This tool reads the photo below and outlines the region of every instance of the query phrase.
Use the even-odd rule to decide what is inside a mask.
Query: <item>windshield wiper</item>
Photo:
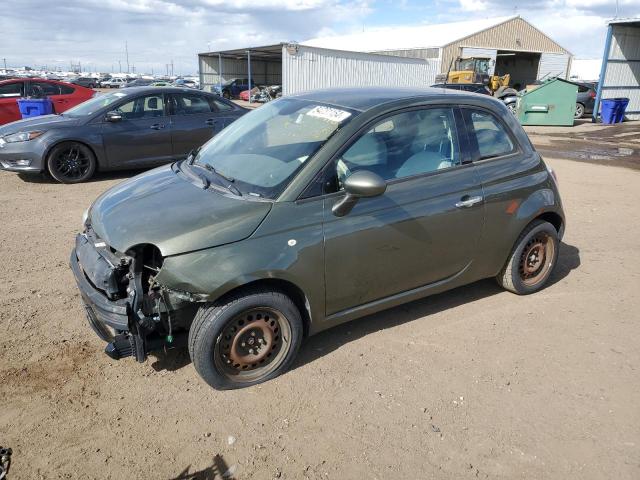
[[[211,165],[206,163],[198,162],[193,159],[196,157],[192,157],[192,160],[190,160],[190,165],[197,166],[206,170],[212,173],[226,182],[219,182],[218,185],[222,186],[234,194],[238,196],[242,196],[242,194],[238,188],[233,185],[235,179],[231,177],[226,176],[220,172],[219,172]]]

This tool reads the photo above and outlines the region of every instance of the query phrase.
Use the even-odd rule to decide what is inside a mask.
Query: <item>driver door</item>
[[[148,94],[128,101],[115,108],[122,116],[122,120],[115,122],[104,121],[102,127],[103,141],[109,165],[113,167],[136,167],[170,162],[172,158],[171,123],[165,107],[164,94]]]
[[[336,193],[325,198],[324,213],[326,290],[326,314],[330,315],[436,282],[446,282],[462,274],[473,262],[483,223],[482,190],[473,164],[462,162],[453,109],[445,107],[411,110],[389,116],[366,131],[328,166],[328,186],[333,183]],[[332,214],[332,206],[343,197],[342,184],[348,176],[358,170],[371,170],[387,181],[387,190],[382,196],[360,199],[351,212],[342,218]],[[471,206],[461,206],[460,202],[474,198]]]

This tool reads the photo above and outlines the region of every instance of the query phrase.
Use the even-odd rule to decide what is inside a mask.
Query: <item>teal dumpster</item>
[[[574,123],[578,86],[573,83],[560,78],[553,78],[539,85],[535,86],[519,96],[516,106],[518,119],[522,125],[541,125],[564,126],[572,126]]]

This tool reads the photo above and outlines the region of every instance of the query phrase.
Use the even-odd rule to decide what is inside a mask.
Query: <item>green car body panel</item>
[[[306,333],[313,334],[340,323],[498,274],[506,262],[519,235],[536,218],[546,218],[563,233],[565,220],[555,180],[511,113],[499,102],[485,96],[441,90],[360,89],[326,91],[300,95],[296,98],[348,108],[358,114],[326,141],[274,200],[250,198],[215,189],[202,189],[187,181],[174,166],[162,167],[127,181],[102,195],[91,208],[91,225],[100,238],[116,250],[125,252],[140,244],[156,245],[164,260],[155,281],[182,302],[212,302],[256,282],[281,286],[296,297],[306,322]],[[464,156],[462,166],[389,181],[384,195],[360,199],[349,213],[341,217],[334,215],[331,208],[345,196],[344,191],[310,196],[305,194],[329,162],[336,158],[375,123],[395,113],[436,106],[462,108],[471,107],[490,112],[506,126],[516,145],[515,151],[506,156],[472,162]],[[470,208],[457,208],[455,203],[466,197],[482,197],[482,202]],[[466,137],[459,139],[464,155],[470,155]],[[463,118],[456,109],[456,123]]]

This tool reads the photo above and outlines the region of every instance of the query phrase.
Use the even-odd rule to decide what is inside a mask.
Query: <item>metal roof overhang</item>
[[[252,60],[282,60],[282,47],[285,43],[281,43],[277,44],[264,46],[251,47],[229,50],[198,53],[199,56],[231,59],[242,60],[247,59],[249,51],[251,56]]]

